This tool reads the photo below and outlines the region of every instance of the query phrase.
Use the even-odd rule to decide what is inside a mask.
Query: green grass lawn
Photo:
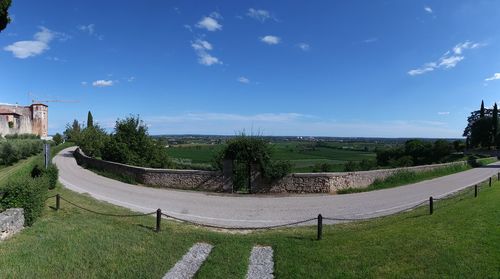
[[[315,241],[316,227],[291,228],[253,233],[244,235],[216,232],[171,221],[162,220],[162,230],[159,234],[152,231],[156,220],[152,217],[124,218],[102,216],[87,212],[62,202],[62,209],[56,212],[48,207],[55,204],[54,198],[49,200],[43,216],[32,226],[0,245],[0,278],[161,278],[195,242],[207,242],[214,245],[212,252],[198,273],[196,278],[244,278],[251,249],[255,245],[270,245],[274,248],[276,278],[494,278],[500,276],[500,182],[490,187],[481,188],[477,199],[470,190],[450,200],[436,202],[434,215],[428,215],[428,208],[424,207],[405,213],[369,221],[324,227],[323,240]],[[59,187],[49,194],[60,193],[66,198],[90,209],[103,212],[125,214],[129,211]]]

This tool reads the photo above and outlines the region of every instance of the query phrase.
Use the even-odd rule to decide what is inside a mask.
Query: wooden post
[[[322,219],[323,219],[321,214],[318,215],[317,223],[318,221],[317,226],[317,240],[321,240],[322,238]]]
[[[474,188],[475,189],[474,196],[475,197],[477,197],[478,193],[478,185],[476,184]]]
[[[161,209],[157,209],[156,216],[156,232],[160,232],[161,226]]]
[[[60,208],[60,194],[56,194],[56,210],[59,210]]]
[[[490,176],[489,181],[489,187],[493,186],[492,185],[492,179]]]
[[[429,199],[429,211],[431,216],[433,213],[433,198],[432,195]]]

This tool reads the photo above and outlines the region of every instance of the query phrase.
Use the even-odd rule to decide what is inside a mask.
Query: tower
[[[32,119],[32,133],[37,135],[43,138],[48,136],[48,106],[44,104],[40,103],[34,103],[31,105]]]

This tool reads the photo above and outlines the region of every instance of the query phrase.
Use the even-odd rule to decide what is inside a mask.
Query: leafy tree
[[[449,142],[445,140],[439,139],[441,140],[436,140],[433,145],[433,148],[432,153],[434,158],[433,158],[435,162],[439,162],[443,160],[446,156],[450,155],[452,151],[452,148]]]
[[[471,114],[467,120],[468,124],[464,130],[463,136],[469,139],[468,144],[468,148],[472,148],[480,146],[485,147],[490,147],[493,141],[492,123],[493,115],[493,110],[491,109],[484,108],[484,102],[482,102],[480,110],[471,112]]]
[[[164,168],[172,165],[171,161],[169,160],[166,147],[159,141],[154,140],[149,136],[147,127],[139,117],[131,116],[127,118],[116,122],[114,134],[112,134],[109,142],[104,146],[103,159],[121,163],[147,167]]]
[[[10,165],[16,162],[20,159],[20,155],[18,149],[9,142],[6,142],[0,146],[1,147],[0,152],[0,157],[2,160],[3,164],[8,165]]]
[[[56,145],[58,145],[62,143],[63,142],[63,138],[61,134],[57,133],[53,136],[53,140]]]
[[[249,171],[252,165],[257,165],[263,177],[270,180],[278,179],[284,176],[290,172],[291,166],[289,162],[275,162],[271,161],[271,155],[272,151],[271,147],[263,138],[241,134],[241,135],[229,140],[223,150],[217,155],[216,160],[220,167],[222,160],[227,159],[232,160],[235,165],[233,179],[235,186],[241,188],[246,186],[244,182],[247,179],[240,179],[243,178],[247,178],[249,183],[251,173]]]
[[[102,151],[108,139],[108,136],[104,130],[99,125],[95,124],[94,126],[88,127],[84,129],[81,133],[77,142],[79,146],[85,154],[91,157],[102,157]]]
[[[81,126],[78,121],[78,120],[75,119],[72,124],[69,124],[69,123],[66,125],[66,129],[63,134],[64,134],[65,138],[70,141],[78,142],[81,131]]]
[[[11,0],[0,0],[0,32],[6,28],[7,24],[9,24],[11,20],[8,13],[8,10],[11,4]]]
[[[91,112],[89,110],[87,118],[87,127],[92,127],[93,125],[93,117]]]

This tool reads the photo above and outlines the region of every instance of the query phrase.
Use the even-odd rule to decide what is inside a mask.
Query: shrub
[[[53,140],[56,145],[58,145],[62,143],[63,143],[63,138],[61,134],[57,133],[53,136]]]
[[[11,165],[19,160],[20,158],[19,152],[17,148],[9,142],[8,142],[1,144],[0,155],[1,160],[2,158],[2,163],[6,165]]]
[[[42,176],[46,177],[48,180],[48,189],[53,190],[51,189],[55,189],[58,179],[58,173],[59,175],[58,168],[53,164],[51,164],[48,168],[44,170]]]
[[[4,188],[4,193],[3,197],[0,201],[0,206],[2,209],[15,208],[24,208],[25,225],[31,226],[37,218],[41,215],[44,205],[47,193],[49,181],[46,177],[32,178],[28,176],[9,180]]]

